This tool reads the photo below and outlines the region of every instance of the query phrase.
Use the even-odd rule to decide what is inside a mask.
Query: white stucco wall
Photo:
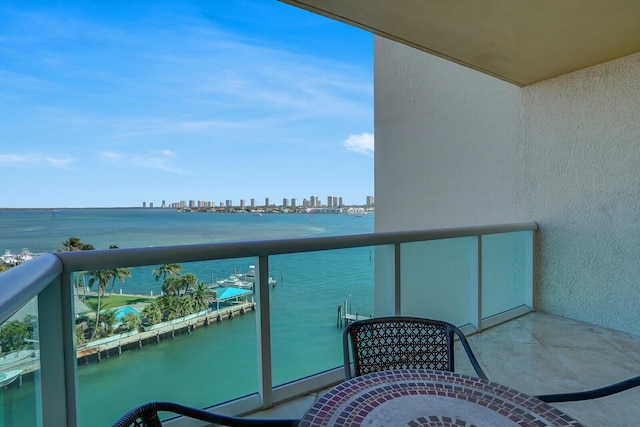
[[[375,43],[375,145],[376,231],[385,231],[534,221],[539,224],[537,256],[537,308],[557,314],[640,334],[640,54],[521,88],[397,43],[377,37]]]

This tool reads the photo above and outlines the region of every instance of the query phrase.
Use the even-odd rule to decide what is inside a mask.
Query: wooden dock
[[[101,339],[77,347],[77,354],[78,364],[85,364],[93,362],[99,362],[104,358],[120,355],[124,351],[132,349],[141,349],[148,345],[158,343],[162,340],[172,338],[177,334],[189,333],[199,327],[212,325],[247,313],[255,310],[255,302],[244,302],[216,310],[208,311],[203,315],[195,317],[188,317],[182,320],[178,319],[168,324],[150,330],[140,331]],[[21,369],[22,373],[15,383],[21,385],[24,376],[31,375],[40,369],[39,357],[26,358],[24,363],[11,369]]]

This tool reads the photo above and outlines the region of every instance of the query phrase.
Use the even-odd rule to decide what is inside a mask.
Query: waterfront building
[[[232,207],[233,207],[233,202],[231,201],[233,200],[227,199],[225,203],[225,207],[229,208]]]
[[[265,200],[265,207],[269,207],[270,205],[270,201],[269,197],[266,197]]]
[[[146,208],[147,207],[147,203],[145,200],[142,205],[143,208]]]
[[[251,208],[256,208],[256,200],[255,198],[251,198]]]
[[[374,206],[374,196],[372,195],[370,195],[366,197],[366,205],[369,206]]]
[[[313,207],[319,207],[320,205],[319,199],[317,195],[312,195],[310,198],[310,206]]]
[[[284,207],[288,207],[289,206],[289,202],[287,198],[283,198],[282,206]]]
[[[149,208],[153,208],[154,206],[153,202],[150,202],[149,206],[151,207]]]
[[[165,200],[162,200],[161,207],[161,208],[165,209],[163,208],[166,208],[166,204]]]
[[[245,199],[241,199],[240,202],[240,208],[244,209],[245,207]]]
[[[297,207],[297,198],[291,198],[291,207]]]

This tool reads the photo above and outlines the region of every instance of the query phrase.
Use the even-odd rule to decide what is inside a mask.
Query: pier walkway
[[[243,302],[215,310],[211,310],[151,326],[145,328],[146,330],[136,331],[100,339],[77,347],[77,353],[78,363],[100,362],[103,358],[121,354],[124,350],[135,349],[140,349],[151,344],[158,343],[162,340],[173,337],[177,334],[188,333],[198,327],[212,325],[247,313],[255,310],[255,302]],[[23,363],[17,364],[11,368],[22,370],[17,383],[21,385],[23,376],[32,374],[39,369],[39,361],[38,352],[34,350],[33,357],[25,358]]]

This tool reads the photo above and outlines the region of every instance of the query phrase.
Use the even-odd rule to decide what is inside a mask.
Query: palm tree
[[[162,291],[164,295],[178,295],[182,284],[182,279],[178,276],[170,276],[163,280]]]
[[[195,311],[198,312],[207,309],[210,303],[213,302],[217,295],[215,291],[207,286],[203,282],[199,282],[191,291],[191,297],[193,300]]]
[[[156,281],[157,281],[161,278],[165,280],[169,275],[170,277],[179,275],[183,268],[180,264],[174,263],[169,263],[158,267],[152,271],[152,275],[154,276]]]
[[[113,274],[113,270],[104,269],[106,270],[95,270],[90,272],[91,276],[88,285],[90,289],[94,284],[98,284],[98,293],[96,314],[94,331],[93,332],[90,340],[94,339],[97,332],[99,322],[101,301],[101,295],[103,295],[105,290],[109,283]]]
[[[186,273],[186,274],[180,277],[180,283],[179,290],[182,295],[184,295],[188,293],[190,289],[194,287],[197,283],[197,276],[192,273]]]
[[[131,277],[132,275],[129,269],[124,267],[118,267],[116,268],[111,270],[112,276],[112,282],[110,290],[110,295],[113,295],[112,294],[116,279],[123,283],[125,282],[125,278],[127,277]]]
[[[71,236],[67,241],[62,242],[63,248],[57,251],[71,251],[90,250],[94,250],[95,248],[93,245],[82,242],[80,238]]]

